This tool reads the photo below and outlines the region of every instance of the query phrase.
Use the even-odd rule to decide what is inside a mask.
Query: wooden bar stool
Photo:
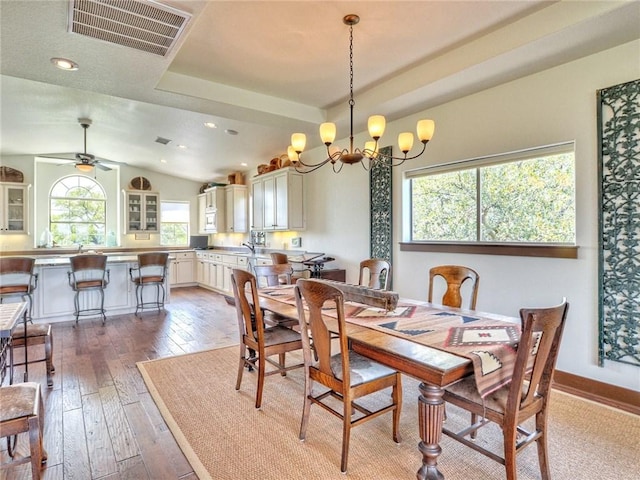
[[[14,363],[14,367],[31,363],[46,362],[47,386],[53,386],[52,374],[55,370],[52,357],[53,347],[53,340],[50,324],[33,324],[32,317],[32,296],[38,284],[38,274],[33,272],[35,259],[30,257],[9,257],[0,259],[0,302],[9,297],[19,297],[28,303],[26,326],[22,324],[17,325],[11,332],[12,342],[12,348],[44,345],[45,352],[43,357],[32,359],[25,353],[25,361]]]
[[[32,382],[28,382],[0,387],[0,428],[0,437],[12,437],[25,432],[29,433],[30,456],[17,460],[7,462],[0,465],[2,470],[29,462],[31,463],[32,479],[39,480],[41,467],[46,463],[47,455],[43,447],[43,434],[44,412],[40,384]],[[11,442],[8,442],[8,452],[11,458],[15,456],[11,446]]]
[[[106,320],[106,315],[104,307],[104,290],[108,285],[110,278],[110,273],[106,266],[107,260],[107,256],[99,254],[91,255],[82,254],[70,258],[71,270],[68,272],[69,284],[75,293],[74,301],[75,309],[75,320],[77,325],[80,316],[94,316],[98,314],[102,316],[102,325]],[[80,308],[80,293],[86,292],[97,291],[100,295],[100,302],[99,307]]]
[[[168,252],[151,252],[138,254],[138,268],[130,268],[130,277],[136,286],[136,308],[135,315],[138,315],[138,310],[142,310],[146,307],[156,308],[159,310],[164,308],[165,298],[166,294],[164,285],[167,271]],[[144,287],[149,286],[156,286],[156,297],[155,301],[144,301]]]

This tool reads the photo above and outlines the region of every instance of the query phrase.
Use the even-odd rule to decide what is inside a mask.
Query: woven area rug
[[[316,406],[312,407],[306,442],[299,442],[298,435],[303,399],[303,373],[301,369],[290,371],[285,378],[278,375],[266,377],[261,411],[254,409],[256,374],[245,371],[240,391],[234,390],[238,358],[238,346],[137,363],[145,381],[168,426],[200,479],[256,479],[266,480],[299,479],[345,479],[340,472],[341,438],[341,420]],[[555,391],[551,405],[549,440],[550,458],[553,478],[587,479],[596,476],[601,479],[636,480],[640,459],[640,417],[589,402]],[[421,462],[418,446],[417,410],[418,382],[403,375],[403,407],[401,424],[402,444],[395,444],[391,438],[391,415],[385,415],[357,427],[352,431],[347,477],[354,479],[414,479]],[[503,466],[446,437],[442,441],[443,452],[439,459],[439,468],[448,480],[505,479]],[[522,480],[539,479],[536,448],[531,446],[518,456],[518,478]],[[449,406],[447,423],[465,425],[470,420],[467,414]],[[501,449],[499,430],[486,429],[479,440]],[[381,392],[374,401],[388,401],[388,393]]]

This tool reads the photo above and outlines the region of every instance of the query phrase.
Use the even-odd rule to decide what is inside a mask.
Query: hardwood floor
[[[77,327],[71,322],[53,324],[55,374],[53,388],[47,388],[44,362],[29,365],[29,380],[41,383],[46,409],[45,416],[44,445],[48,455],[47,467],[42,471],[43,480],[74,480],[95,479],[122,480],[197,479],[163,420],[135,365],[139,361],[237,344],[238,333],[235,309],[227,304],[222,296],[206,290],[194,287],[171,290],[171,304],[166,304],[166,312],[146,311],[139,318],[133,315],[109,316],[104,327],[99,318],[80,320]],[[0,471],[0,479],[31,479],[29,464]],[[24,434],[19,437],[18,454],[28,454],[28,436]],[[0,452],[1,462],[9,460],[4,439]],[[30,347],[30,355],[39,355],[38,347]],[[20,349],[16,349],[16,360],[20,359]]]

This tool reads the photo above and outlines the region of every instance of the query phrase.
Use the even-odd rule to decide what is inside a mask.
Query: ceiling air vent
[[[190,14],[155,2],[143,0],[70,0],[69,17],[69,32],[75,33],[162,56],[166,56],[176,42],[191,17]]]

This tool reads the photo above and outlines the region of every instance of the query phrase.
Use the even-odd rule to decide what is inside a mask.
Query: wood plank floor
[[[206,290],[194,287],[173,289],[165,312],[145,311],[139,318],[133,315],[109,316],[104,327],[99,319],[81,319],[77,327],[71,322],[53,324],[55,374],[53,388],[47,388],[44,363],[32,364],[29,368],[29,380],[41,383],[46,408],[44,441],[48,456],[47,467],[42,471],[44,480],[73,480],[96,479],[122,480],[197,479],[163,420],[136,367],[135,362],[237,344],[238,333],[235,309],[227,304],[222,296]],[[14,480],[31,478],[30,465],[0,471],[0,479]],[[28,454],[27,434],[19,437],[18,454]],[[6,442],[2,441],[0,456],[2,462],[8,461]],[[44,354],[40,347],[30,347],[30,356]],[[16,349],[16,360],[20,359],[20,349]]]

